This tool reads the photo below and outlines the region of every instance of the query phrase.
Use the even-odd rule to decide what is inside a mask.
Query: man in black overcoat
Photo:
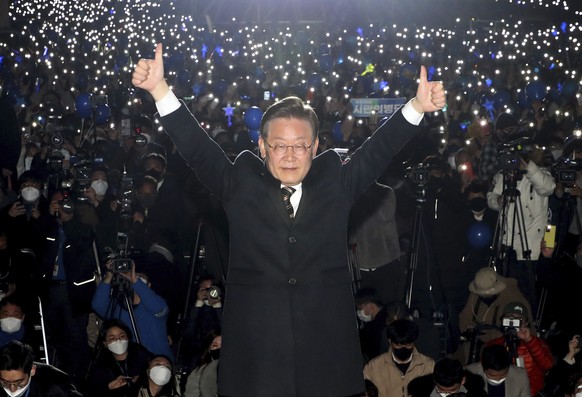
[[[156,102],[163,126],[184,158],[211,192],[222,201],[229,220],[231,256],[226,283],[219,378],[219,395],[232,397],[313,396],[348,396],[364,391],[362,364],[347,255],[347,225],[351,206],[359,196],[386,168],[391,158],[417,131],[424,112],[436,111],[445,106],[445,93],[441,83],[427,81],[426,70],[422,68],[417,96],[387,122],[344,165],[336,152],[328,151],[316,157],[318,121],[313,109],[294,96],[273,104],[262,116],[259,141],[260,157],[244,150],[232,163],[202,128],[184,104],[177,100],[163,77],[162,45],[158,44],[154,59],[140,60],[133,73],[132,84],[149,92]],[[290,198],[282,199],[282,188],[294,190]]]

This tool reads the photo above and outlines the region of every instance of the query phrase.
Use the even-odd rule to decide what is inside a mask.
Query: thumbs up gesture
[[[421,113],[432,112],[442,109],[446,104],[446,94],[442,82],[428,82],[426,67],[421,66],[420,77],[415,100],[411,103],[417,111]]]
[[[149,92],[153,96],[154,100],[158,101],[164,97],[169,90],[169,87],[164,78],[163,55],[163,48],[161,43],[158,43],[156,47],[154,59],[141,59],[137,64],[132,75],[132,84],[136,87],[141,88]]]

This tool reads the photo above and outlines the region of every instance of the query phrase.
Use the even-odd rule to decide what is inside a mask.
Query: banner
[[[355,117],[369,117],[374,112],[380,117],[388,117],[390,116],[406,103],[406,98],[358,98],[349,100],[352,107],[352,115]]]

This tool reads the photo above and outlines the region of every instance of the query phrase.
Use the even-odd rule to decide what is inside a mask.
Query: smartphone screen
[[[266,101],[270,100],[270,91],[264,91],[264,100]]]
[[[547,225],[546,228],[543,239],[547,248],[553,248],[555,247],[555,243],[556,227],[555,225]]]

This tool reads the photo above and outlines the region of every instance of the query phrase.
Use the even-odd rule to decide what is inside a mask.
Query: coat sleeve
[[[149,288],[149,287],[140,280],[138,280],[133,286],[134,291],[138,294],[141,300],[140,304],[141,303],[148,312],[159,318],[168,314],[168,307],[166,301]]]
[[[545,372],[552,368],[554,364],[553,356],[549,347],[543,340],[537,337],[533,336],[531,340],[525,344],[536,365],[543,371]]]
[[[97,287],[94,295],[92,301],[92,307],[96,314],[100,316],[101,318],[105,318],[107,310],[109,303],[109,297],[111,289],[111,285],[107,283],[101,282]]]
[[[556,186],[553,178],[550,173],[546,170],[539,168],[533,161],[529,161],[527,168],[527,172],[525,176],[529,179],[532,184],[535,191],[541,196],[546,197],[550,196],[553,192]]]

